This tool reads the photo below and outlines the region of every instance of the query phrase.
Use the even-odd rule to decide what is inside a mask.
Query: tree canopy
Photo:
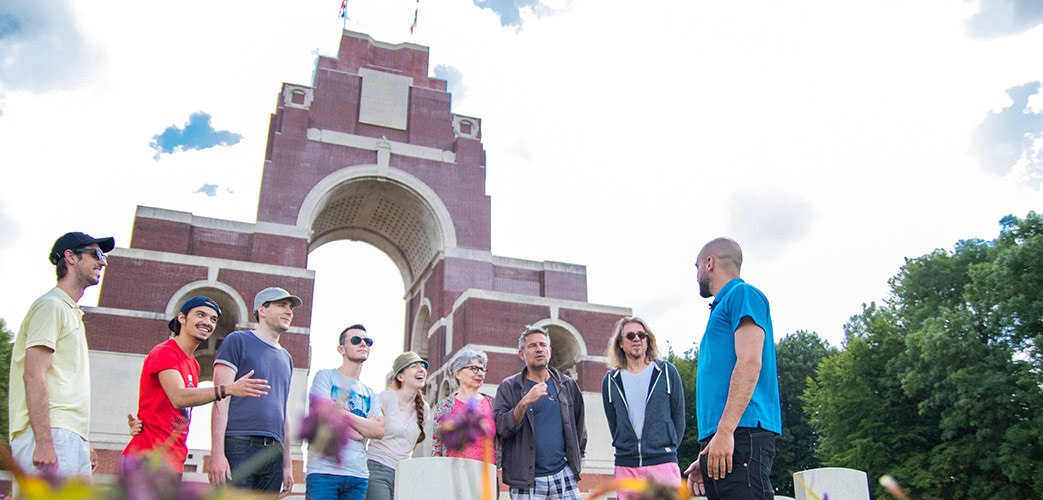
[[[1003,217],[999,236],[992,241],[968,240],[958,242],[952,251],[939,250],[908,261],[890,281],[891,295],[884,305],[869,304],[845,326],[844,351],[823,361],[804,395],[805,411],[821,440],[816,454],[824,465],[851,467],[867,471],[872,478],[891,473],[917,499],[1011,498],[1043,498],[1043,410],[1043,359],[1039,350],[1043,339],[1043,218],[1031,211],[1025,218]]]

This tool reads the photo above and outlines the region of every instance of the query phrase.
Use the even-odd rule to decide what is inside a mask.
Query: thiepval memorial
[[[138,206],[129,247],[113,250],[96,307],[85,308],[92,372],[92,441],[102,458],[99,475],[116,474],[120,452],[129,439],[125,415],[136,410],[139,374],[145,354],[169,335],[166,325],[184,299],[201,293],[218,300],[224,314],[214,335],[196,351],[204,381],[212,380],[212,362],[220,341],[231,331],[257,327],[250,309],[254,295],[266,286],[281,286],[305,300],[296,312],[292,328],[280,340],[295,362],[289,416],[296,427],[305,411],[310,360],[309,340],[315,272],[306,268],[309,251],[334,240],[364,241],[385,252],[400,271],[404,291],[405,339],[402,350],[415,350],[431,362],[428,403],[450,393],[446,362],[463,347],[486,351],[490,369],[483,391],[493,394],[499,381],[521,369],[516,338],[527,324],[546,327],[552,336],[552,365],[575,378],[584,392],[589,438],[581,488],[585,492],[612,475],[612,449],[600,397],[600,382],[606,371],[604,354],[613,323],[631,309],[587,303],[586,269],[581,265],[500,257],[491,252],[491,198],[485,194],[486,166],[481,119],[452,113],[446,81],[429,77],[429,48],[409,43],[386,44],[359,33],[344,30],[336,57],[319,57],[312,85],[283,83],[270,122],[255,223],[197,217],[190,213]],[[185,481],[206,481],[207,450],[190,450]],[[297,490],[303,492],[301,443],[291,437]]]

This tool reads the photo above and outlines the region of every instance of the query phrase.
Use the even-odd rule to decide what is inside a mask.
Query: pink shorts
[[[664,484],[671,486],[679,486],[681,483],[680,469],[677,463],[670,462],[662,464],[640,467],[630,467],[616,466],[614,472],[615,478],[646,478]],[[635,500],[639,498],[639,494],[619,490],[617,499],[622,500]]]

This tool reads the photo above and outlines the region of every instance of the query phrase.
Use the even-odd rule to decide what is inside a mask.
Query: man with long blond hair
[[[615,452],[615,475],[616,479],[629,477],[646,478],[665,484],[678,485],[682,482],[676,453],[683,438],[685,427],[684,393],[679,373],[674,365],[660,358],[654,334],[645,321],[636,317],[625,317],[616,322],[609,344],[607,355],[609,372],[604,376],[602,383],[602,398]],[[625,500],[638,497],[630,492],[620,491],[618,498]]]

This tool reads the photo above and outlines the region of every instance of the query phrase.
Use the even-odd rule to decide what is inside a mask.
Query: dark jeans
[[[232,472],[232,484],[239,488],[261,491],[279,492],[282,486],[283,478],[283,461],[282,446],[280,442],[274,438],[261,436],[225,436],[225,454]]]
[[[707,473],[707,460],[705,455],[700,456],[700,465],[706,489],[706,495],[709,500],[773,500],[774,492],[770,480],[770,473],[775,454],[775,433],[758,428],[748,428],[740,427],[734,432],[733,471],[720,480],[711,480]],[[706,439],[701,443],[704,449],[710,440]]]

